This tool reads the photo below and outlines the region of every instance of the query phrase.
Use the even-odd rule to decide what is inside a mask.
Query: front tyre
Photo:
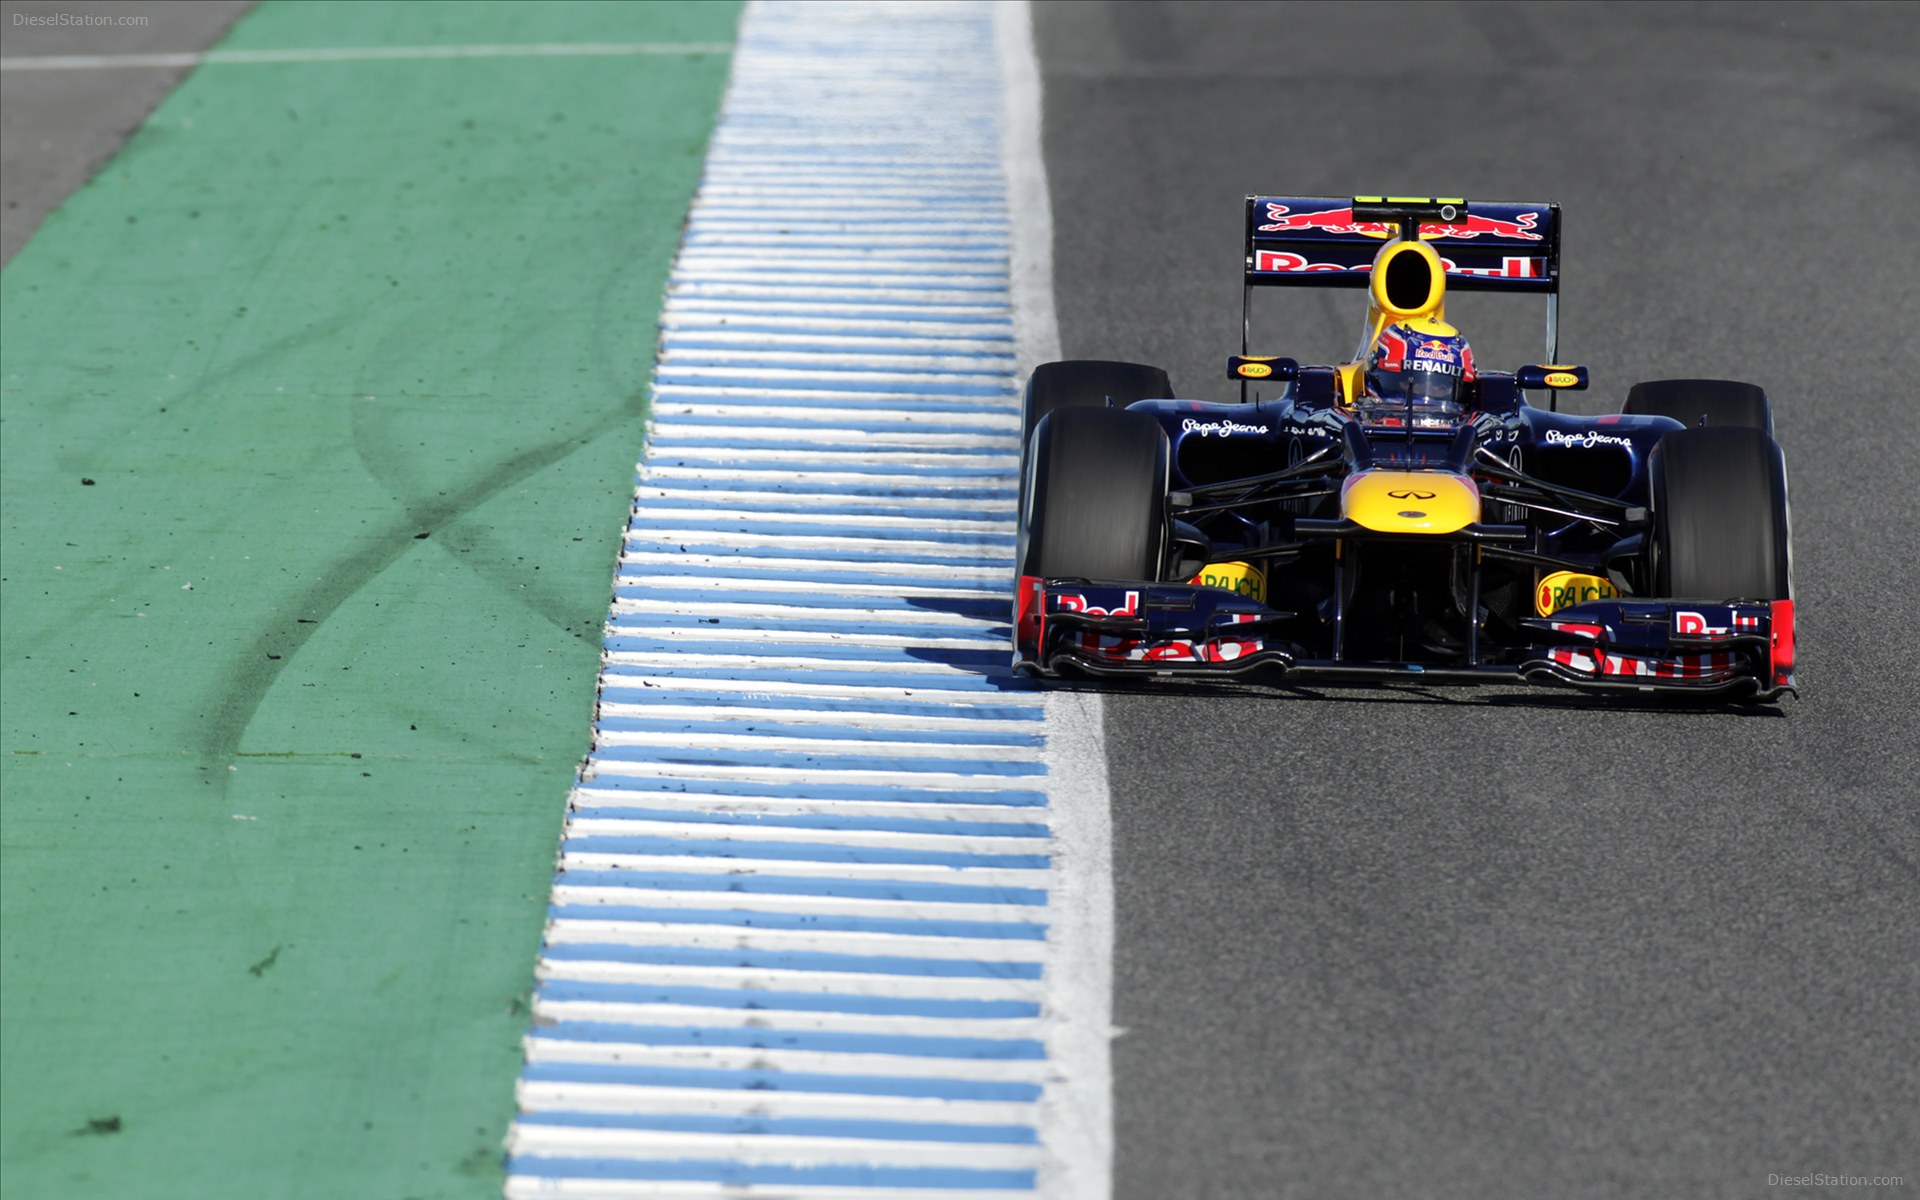
[[[1108,408],[1123,409],[1142,399],[1173,399],[1169,377],[1162,368],[1142,364],[1102,360],[1068,360],[1039,364],[1030,375],[1023,399],[1023,409],[1020,511],[1025,513],[1027,480],[1030,473],[1031,444],[1034,432],[1043,418],[1061,409]]]
[[[1790,520],[1784,457],[1778,445],[1763,429],[1709,426],[1672,432],[1661,440],[1649,458],[1654,526],[1654,588],[1661,597],[1715,600],[1774,600],[1791,598]]]
[[[1773,432],[1773,419],[1767,394],[1757,385],[1740,381],[1675,379],[1637,383],[1630,389],[1622,410],[1626,414],[1667,416],[1690,428],[1704,426],[1710,428],[1732,427],[1758,429],[1771,436]]]
[[[1042,417],[1063,408],[1107,407],[1124,408],[1141,399],[1172,399],[1173,393],[1166,370],[1149,365],[1103,360],[1074,360],[1042,363],[1030,375],[1023,403],[1023,443],[1030,438]]]
[[[1036,426],[1030,446],[1025,504],[1021,515],[1018,559],[1021,576],[1145,582],[1159,580],[1167,538],[1166,502],[1170,453],[1168,440],[1158,421],[1146,414],[1106,408],[1068,408],[1049,413]]]

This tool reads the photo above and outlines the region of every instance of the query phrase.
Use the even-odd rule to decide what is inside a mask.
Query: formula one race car
[[[1768,701],[1794,689],[1794,631],[1787,480],[1766,394],[1752,383],[1675,379],[1634,385],[1619,413],[1587,417],[1558,412],[1558,391],[1587,387],[1587,368],[1555,364],[1561,214],[1557,204],[1378,199],[1247,198],[1245,292],[1271,285],[1367,288],[1372,305],[1353,359],[1325,367],[1248,353],[1246,313],[1228,375],[1242,384],[1240,404],[1176,400],[1164,370],[1132,363],[1081,361],[1042,364],[1026,387],[1014,665],[1032,673],[1209,677],[1242,673],[1332,681],[1533,682]],[[1479,371],[1443,312],[1447,289],[1541,293],[1547,299],[1547,365]],[[1278,396],[1247,402],[1248,383],[1281,386]]]

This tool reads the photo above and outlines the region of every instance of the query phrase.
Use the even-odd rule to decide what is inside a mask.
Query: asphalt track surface
[[[1916,255],[1888,203],[1920,194],[1919,10],[1911,5],[1250,5],[1126,3],[1040,6],[1037,18],[1063,353],[1164,364],[1181,395],[1228,399],[1222,356],[1236,349],[1243,194],[1408,194],[1556,200],[1566,205],[1562,358],[1594,368],[1584,411],[1608,411],[1636,379],[1700,375],[1753,379],[1770,389],[1791,473],[1803,696],[1774,708],[1674,708],[1514,691],[1293,689],[1260,696],[1138,691],[1106,702],[1116,873],[1116,1194],[1124,1198],[1315,1196],[1760,1196],[1774,1175],[1920,1176],[1920,989],[1913,678],[1902,631],[1918,558],[1910,303]],[[1331,362],[1350,345],[1364,310],[1358,293],[1316,293],[1276,308],[1253,350]],[[1519,334],[1461,300],[1450,312],[1494,363],[1539,353],[1533,312]]]

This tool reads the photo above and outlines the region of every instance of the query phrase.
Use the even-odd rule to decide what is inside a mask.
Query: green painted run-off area
[[[724,53],[613,57],[515,57],[208,66],[189,77],[96,179],[59,210],[5,272],[0,460],[4,973],[1,1167],[8,1200],[81,1197],[424,1197],[494,1195],[564,795],[587,742],[600,631],[639,442],[661,293],[729,65]],[[736,4],[268,4],[237,25],[225,49],[503,43],[732,41]]]

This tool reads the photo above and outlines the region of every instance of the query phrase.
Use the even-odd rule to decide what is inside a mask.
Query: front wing
[[[1794,689],[1794,602],[1604,599],[1562,609],[1549,618],[1522,622],[1529,640],[1513,662],[1484,666],[1470,656],[1452,665],[1312,659],[1284,631],[1295,616],[1227,591],[1188,584],[1131,583],[1022,576],[1019,581],[1014,614],[1014,666],[1032,673],[1209,677],[1258,673],[1270,679],[1293,676],[1382,681],[1558,683],[1586,689],[1645,691],[1769,699]]]

